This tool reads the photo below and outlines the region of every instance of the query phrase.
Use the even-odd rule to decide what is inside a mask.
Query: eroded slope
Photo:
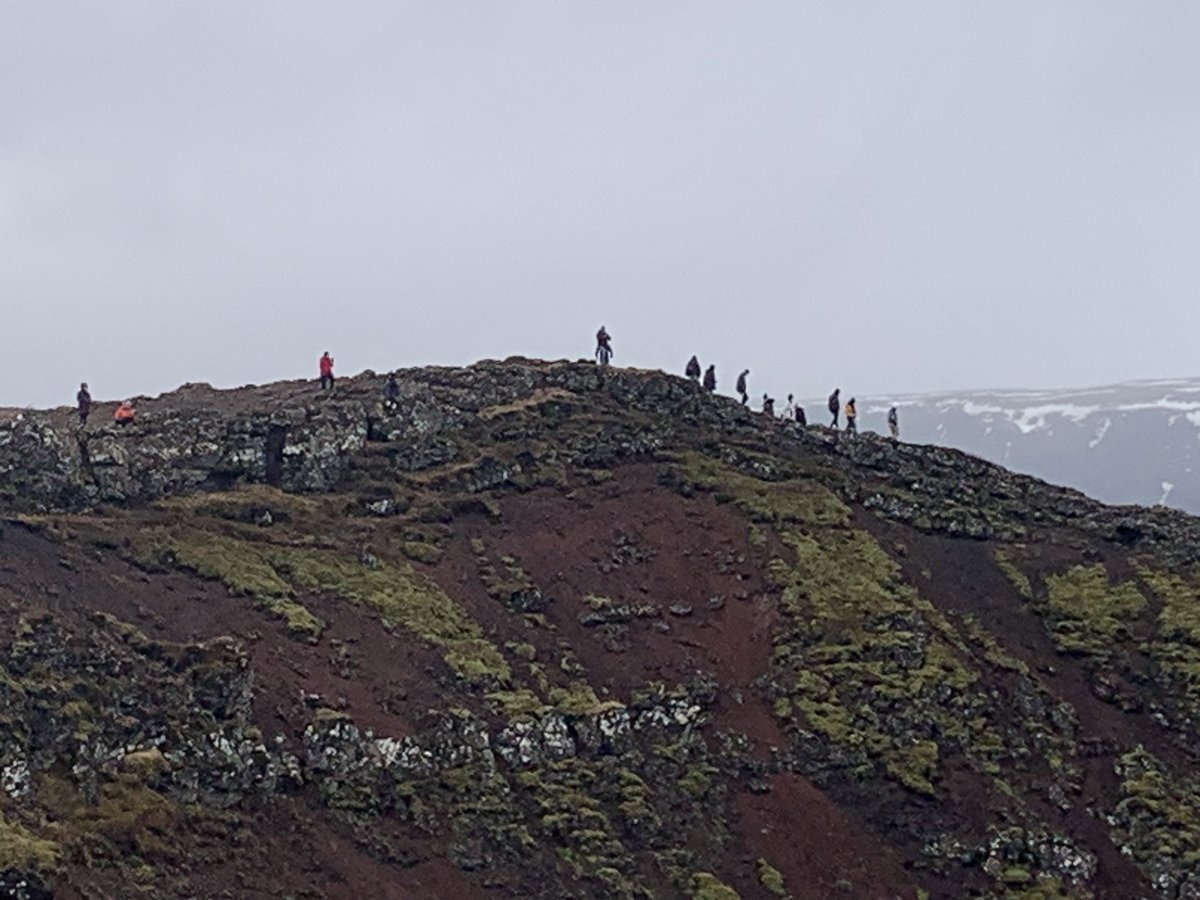
[[[0,870],[27,895],[262,896],[806,897],[1176,897],[1196,888],[1200,793],[1190,777],[1200,668],[1193,520],[1159,511],[1115,510],[949,451],[835,436],[769,421],[663,375],[516,362],[410,374],[406,404],[393,413],[375,405],[376,380],[365,376],[326,399],[295,385],[244,391],[218,405],[201,392],[159,399],[135,432],[74,435],[59,468],[34,476],[23,445],[68,446],[62,417],[32,415],[8,433],[12,513],[0,539],[3,679],[0,683]],[[83,442],[124,460],[98,475],[70,456]],[[199,431],[245,440],[234,454],[212,437],[211,465],[194,452]]]

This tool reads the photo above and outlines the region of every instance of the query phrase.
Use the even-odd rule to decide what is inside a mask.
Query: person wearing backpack
[[[837,388],[830,396],[828,400],[828,407],[829,411],[832,415],[832,421],[831,426],[835,431],[839,426],[840,398],[840,388]]]
[[[717,381],[715,373],[715,365],[710,365],[705,371],[703,379],[703,387],[705,391],[711,393],[715,392],[717,385]]]
[[[765,416],[773,419],[775,414],[774,411],[774,400],[765,393],[764,392],[762,404],[762,411]]]
[[[741,396],[742,405],[747,405],[748,401],[747,384],[746,377],[751,370],[745,369],[738,377],[735,388],[736,392]]]
[[[694,354],[687,363],[685,371],[686,377],[693,382],[699,382],[701,374],[701,368],[697,358]]]
[[[801,405],[797,404],[795,407],[795,422],[802,427],[807,427],[807,421],[805,411]]]

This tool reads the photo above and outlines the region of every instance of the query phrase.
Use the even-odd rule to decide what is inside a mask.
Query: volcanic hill
[[[1200,705],[1200,521],[1165,509],[1114,508],[950,450],[779,423],[663,373],[517,360],[402,372],[403,398],[393,411],[380,404],[382,377],[343,378],[331,396],[306,381],[222,391],[196,384],[142,403],[136,424],[77,427],[71,410],[13,412],[0,427],[0,897],[625,898],[1176,898],[1200,896],[1200,781],[1195,772]]]

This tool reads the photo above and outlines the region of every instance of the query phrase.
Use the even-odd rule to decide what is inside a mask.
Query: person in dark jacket
[[[741,372],[736,382],[735,390],[740,395],[742,404],[746,405],[748,402],[747,383],[746,378],[750,371],[749,368]]]
[[[771,418],[774,418],[774,400],[765,393],[763,394],[762,409],[763,414]]]
[[[600,365],[607,366],[613,354],[611,344],[611,337],[603,324],[596,334],[597,347],[595,352],[595,356]]]
[[[397,407],[400,394],[400,391],[395,372],[389,374],[384,387],[384,404],[389,410],[393,410]]]
[[[887,417],[887,421],[892,439],[897,441],[899,432],[898,423],[898,414],[896,406],[892,406],[889,410]]]
[[[91,410],[92,400],[87,383],[82,383],[77,394],[77,403],[80,425],[86,425]]]
[[[699,382],[701,375],[701,368],[697,358],[694,354],[688,362],[686,366],[685,373],[687,378],[695,382]]]
[[[857,433],[856,417],[857,419],[855,398],[852,397],[845,405],[846,425],[846,433]]]
[[[704,390],[711,393],[716,391],[717,381],[715,373],[715,365],[710,365],[705,371],[703,379],[703,386]]]
[[[832,416],[832,420],[831,427],[836,430],[839,426],[840,398],[840,388],[837,388],[830,396],[828,400],[828,408]]]
[[[805,427],[807,426],[807,421],[805,411],[801,405],[797,404],[795,407],[795,420],[800,426]]]

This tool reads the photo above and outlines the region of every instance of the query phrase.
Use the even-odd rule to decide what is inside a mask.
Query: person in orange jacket
[[[118,425],[127,425],[134,421],[136,414],[136,410],[131,400],[124,400],[115,410],[113,416],[114,423]]]
[[[857,424],[856,405],[855,398],[852,397],[845,405],[844,409],[846,420],[846,432],[851,433],[857,433]]]

